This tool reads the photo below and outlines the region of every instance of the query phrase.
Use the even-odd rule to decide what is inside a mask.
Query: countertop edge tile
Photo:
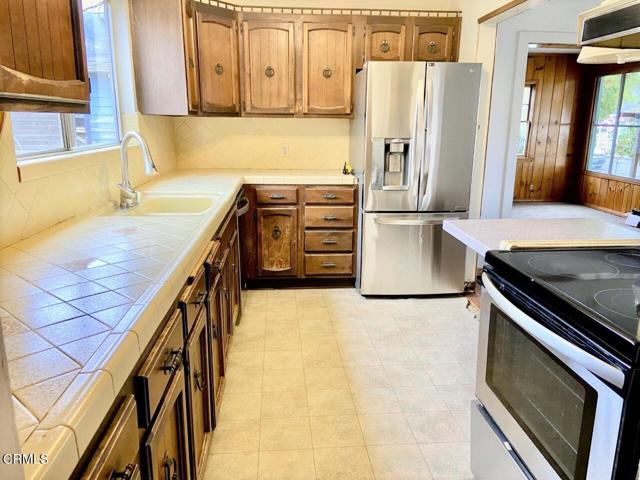
[[[58,426],[48,430],[39,429],[32,432],[29,437],[23,445],[22,449],[23,453],[32,453],[37,456],[41,454],[46,453],[48,457],[48,463],[44,464],[37,463],[25,464],[24,467],[25,478],[32,479],[36,479],[57,480],[65,478],[69,478],[79,459],[75,436],[72,430],[65,426]]]

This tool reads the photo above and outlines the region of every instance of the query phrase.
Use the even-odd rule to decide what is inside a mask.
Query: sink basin
[[[152,215],[199,215],[205,213],[208,209],[212,207],[216,199],[212,197],[194,197],[172,196],[143,196],[139,205],[122,213],[125,215],[135,216]]]

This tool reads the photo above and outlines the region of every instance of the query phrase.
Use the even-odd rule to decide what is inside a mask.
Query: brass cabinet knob
[[[269,65],[269,66],[266,67],[265,72],[264,72],[266,77],[270,78],[274,76],[275,75],[275,71],[273,67]]]
[[[328,79],[331,78],[333,73],[331,68],[329,66],[325,66],[322,72],[323,76]]]
[[[430,41],[427,45],[427,51],[432,54],[438,52],[438,47],[435,41]]]
[[[382,41],[379,47],[380,51],[384,53],[385,53],[389,52],[390,48],[390,46],[387,40],[386,39]]]
[[[280,238],[282,233],[280,228],[278,227],[280,226],[276,226],[273,230],[272,234],[273,238],[277,240],[278,239]]]
[[[224,69],[223,65],[219,62],[218,61],[215,65],[215,73],[218,75],[222,75],[224,71]]]

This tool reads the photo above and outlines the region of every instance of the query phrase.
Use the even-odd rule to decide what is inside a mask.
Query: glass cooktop
[[[489,252],[486,258],[487,262],[499,270],[501,266],[527,280],[535,282],[551,293],[557,295],[557,299],[577,307],[588,316],[624,337],[628,341],[636,345],[640,344],[640,248],[585,249],[566,250],[530,250]]]

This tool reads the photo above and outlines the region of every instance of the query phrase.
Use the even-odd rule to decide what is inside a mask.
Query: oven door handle
[[[625,377],[622,371],[587,352],[548,329],[519,309],[504,296],[493,283],[487,274],[483,273],[482,278],[484,286],[495,304],[517,324],[529,334],[557,355],[578,364],[595,375],[620,388],[624,385]]]

